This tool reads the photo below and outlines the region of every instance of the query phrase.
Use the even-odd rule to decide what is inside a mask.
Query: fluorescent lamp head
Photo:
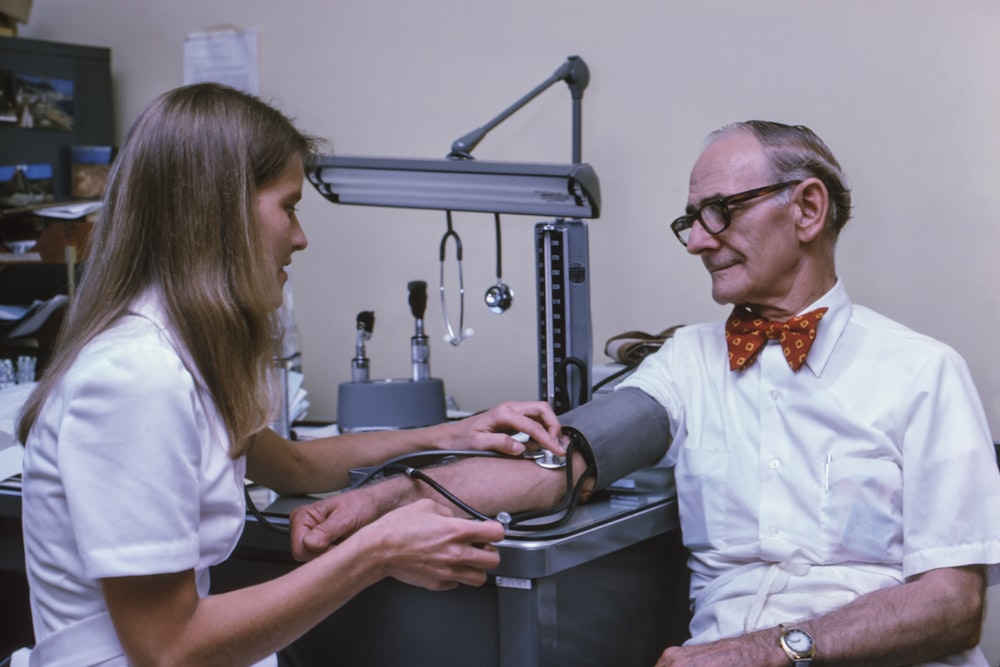
[[[530,215],[551,218],[598,218],[600,210],[600,190],[597,175],[589,164],[550,164],[491,162],[471,160],[380,158],[337,156],[319,156],[308,166],[307,176],[319,192],[332,202],[343,204]]]

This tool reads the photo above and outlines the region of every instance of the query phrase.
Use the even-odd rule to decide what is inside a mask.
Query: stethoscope
[[[463,248],[461,239],[453,227],[452,211],[446,211],[447,229],[441,239],[439,247],[439,287],[441,304],[446,330],[445,340],[454,346],[458,346],[467,338],[471,337],[475,331],[464,326],[464,300],[465,295],[463,269]],[[484,298],[487,308],[495,314],[501,314],[510,308],[513,302],[513,290],[502,279],[502,251],[500,215],[494,214],[496,245],[496,283],[487,289]],[[455,248],[459,294],[459,316],[458,327],[453,326],[447,307],[445,280],[445,272],[446,250],[449,239],[454,241]]]
[[[446,213],[447,228],[440,242],[439,249],[440,270],[439,277],[441,306],[446,330],[445,340],[456,347],[473,334],[473,330],[464,328],[464,298],[465,294],[462,264],[463,250],[461,239],[453,227],[452,213],[449,209]],[[447,241],[453,238],[455,246],[459,292],[459,317],[457,333],[453,326],[448,312],[445,294],[445,264]]]

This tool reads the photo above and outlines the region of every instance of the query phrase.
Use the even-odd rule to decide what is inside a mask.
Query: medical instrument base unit
[[[446,407],[443,380],[435,378],[419,381],[404,378],[396,379],[390,378],[359,383],[340,383],[338,393],[338,425],[341,431],[348,432],[413,428],[437,424],[446,420]]]
[[[369,380],[369,361],[365,355],[364,342],[370,338],[374,325],[374,311],[362,311],[357,318],[358,333],[355,356],[352,360],[352,380],[338,385],[338,425],[341,431],[348,432],[413,428],[441,423],[446,420],[446,402],[443,380],[430,377],[428,337],[424,333],[423,320],[427,302],[426,281],[411,281],[408,285],[409,303],[415,322],[415,329],[410,341],[412,371],[411,378]]]

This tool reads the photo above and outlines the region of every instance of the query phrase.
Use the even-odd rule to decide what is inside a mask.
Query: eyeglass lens
[[[701,223],[707,232],[714,235],[720,233],[729,226],[728,211],[723,205],[709,204],[701,209],[696,218],[692,221],[692,225],[682,232],[685,244],[693,229],[693,225],[696,221]]]

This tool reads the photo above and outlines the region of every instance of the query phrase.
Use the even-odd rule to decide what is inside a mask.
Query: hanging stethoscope
[[[464,328],[464,283],[462,267],[463,251],[461,239],[453,228],[452,217],[452,211],[446,211],[447,229],[441,240],[439,248],[440,272],[440,293],[441,305],[446,331],[445,340],[455,347],[461,344],[463,340],[473,335],[473,330]],[[449,238],[454,240],[456,251],[457,274],[459,289],[459,317],[457,333],[452,324],[448,312],[445,294],[445,267],[446,249]]]
[[[496,245],[496,283],[487,289],[484,299],[489,310],[496,314],[501,314],[511,307],[514,295],[513,291],[502,279],[502,258],[500,214],[494,213]]]

